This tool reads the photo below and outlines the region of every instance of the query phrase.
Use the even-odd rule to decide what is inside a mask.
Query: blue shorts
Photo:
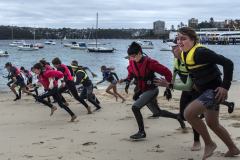
[[[115,79],[110,83],[114,84],[117,84],[117,81]]]
[[[210,89],[207,90],[201,95],[196,99],[199,100],[208,110],[219,111],[220,103],[222,103],[215,98],[215,97],[217,93],[218,92],[214,92],[214,90]]]

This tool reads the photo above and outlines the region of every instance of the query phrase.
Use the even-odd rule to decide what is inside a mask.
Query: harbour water
[[[70,65],[72,60],[77,60],[80,65],[88,67],[95,73],[99,76],[96,78],[94,78],[89,74],[90,78],[94,84],[102,79],[102,74],[100,70],[100,66],[104,65],[108,67],[115,67],[114,73],[115,71],[119,78],[126,79],[127,73],[128,60],[124,58],[127,54],[128,45],[130,45],[133,40],[117,39],[101,39],[97,42],[104,43],[112,43],[105,46],[108,47],[112,47],[116,49],[113,53],[91,53],[86,50],[73,50],[68,47],[64,47],[62,43],[68,43],[68,41],[55,40],[57,44],[55,45],[44,45],[44,48],[37,51],[18,51],[17,47],[10,47],[8,44],[12,41],[8,40],[0,40],[0,49],[8,51],[10,55],[7,57],[0,57],[0,92],[5,92],[10,90],[7,85],[8,79],[1,76],[7,76],[8,72],[4,67],[6,62],[11,62],[15,66],[19,68],[23,65],[26,69],[30,69],[36,63],[43,58],[44,58],[51,63],[52,59],[56,57],[60,58],[63,64]],[[234,68],[233,81],[236,82],[240,81],[240,68],[239,53],[240,45],[204,45],[208,48],[230,59],[234,62]],[[169,47],[161,40],[151,40],[154,45],[154,49],[143,49],[143,52],[153,59],[157,60],[163,65],[167,67],[172,71],[173,65],[173,54],[169,51],[159,51],[163,47]],[[105,82],[101,84],[100,83],[99,88],[105,88],[110,84],[107,82]],[[36,40],[35,44],[36,43],[40,43],[44,44],[45,40]],[[73,40],[79,42],[89,42],[85,39],[80,40]],[[33,40],[26,40],[26,43],[33,43]],[[117,86],[123,88],[124,84]],[[223,71],[221,65],[219,68]],[[157,75],[158,77],[161,75]]]

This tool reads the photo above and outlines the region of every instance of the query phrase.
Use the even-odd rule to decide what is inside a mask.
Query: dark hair
[[[55,65],[60,64],[61,66],[61,60],[57,57],[52,60],[52,64],[54,65],[57,64]]]
[[[48,65],[50,65],[50,63],[48,62],[45,63]]]
[[[116,69],[113,67],[108,68],[105,66],[101,66],[101,69],[104,70],[109,70],[110,71]]]
[[[43,59],[39,61],[44,67],[46,65],[46,61],[44,57]]]
[[[197,35],[194,29],[190,27],[185,27],[181,28],[177,31],[180,33],[184,35],[187,35],[192,41],[193,39],[195,43],[198,43],[198,40]]]
[[[23,66],[19,69],[21,70],[25,70],[25,68]]]
[[[41,63],[37,63],[32,67],[35,69],[41,69],[42,71],[43,67],[41,64]]]
[[[131,42],[133,43],[129,46],[127,53],[128,53],[128,55],[138,54],[138,52],[141,52],[142,55],[142,49],[140,45],[134,41],[135,42]]]

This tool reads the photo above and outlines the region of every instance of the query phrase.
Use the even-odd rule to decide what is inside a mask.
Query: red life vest
[[[68,69],[65,65],[61,64],[63,65],[61,65],[57,68],[63,67],[65,70],[64,74],[63,72],[64,76],[67,76],[67,79],[71,81],[73,81],[73,79]]]
[[[28,74],[30,78],[31,74],[29,70],[25,69],[28,73]]]
[[[131,67],[134,75],[134,77],[137,81],[138,88],[141,90],[145,90],[152,89],[156,86],[153,83],[153,81],[155,77],[155,76],[154,72],[148,69],[148,62],[150,59],[149,57],[145,57],[145,58],[142,63],[139,63],[142,65],[138,66],[137,67],[137,63],[132,60],[130,60],[130,66],[128,67]]]
[[[22,75],[20,71],[17,67],[13,66],[11,67],[13,67],[17,70],[16,74],[13,76],[21,76]]]
[[[38,78],[38,82],[42,83],[42,84],[46,90],[49,90],[49,83],[50,85],[49,79],[45,77],[45,73],[46,74],[49,72],[51,72],[51,70],[46,70],[48,71],[43,71],[39,74]],[[57,85],[57,83],[55,79],[54,80],[53,84],[54,86],[52,87],[56,87]]]

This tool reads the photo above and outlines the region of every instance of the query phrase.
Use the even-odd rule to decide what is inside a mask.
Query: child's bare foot
[[[202,159],[203,160],[204,160],[212,156],[213,155],[213,151],[217,148],[217,144],[216,146],[215,142],[211,142],[213,143],[209,145],[206,145],[204,151],[204,155]]]
[[[57,107],[53,106],[51,108],[51,112],[50,116],[53,115],[54,111],[57,110]]]
[[[116,97],[116,102],[118,100],[118,96],[116,94],[115,99]]]
[[[78,117],[75,115],[73,115],[71,119],[71,123],[72,122]]]
[[[123,98],[121,103],[124,103],[126,100],[127,99]]]
[[[200,141],[194,141],[193,145],[191,149],[191,151],[197,151],[201,150],[201,145]]]
[[[92,114],[91,109],[91,107],[89,105],[87,109],[88,113],[88,114]]]
[[[240,154],[240,150],[238,148],[234,148],[236,149],[230,151],[230,150],[224,154],[222,155],[225,157],[233,157],[235,155],[239,155]]]
[[[64,105],[69,106],[69,103],[65,102]]]

